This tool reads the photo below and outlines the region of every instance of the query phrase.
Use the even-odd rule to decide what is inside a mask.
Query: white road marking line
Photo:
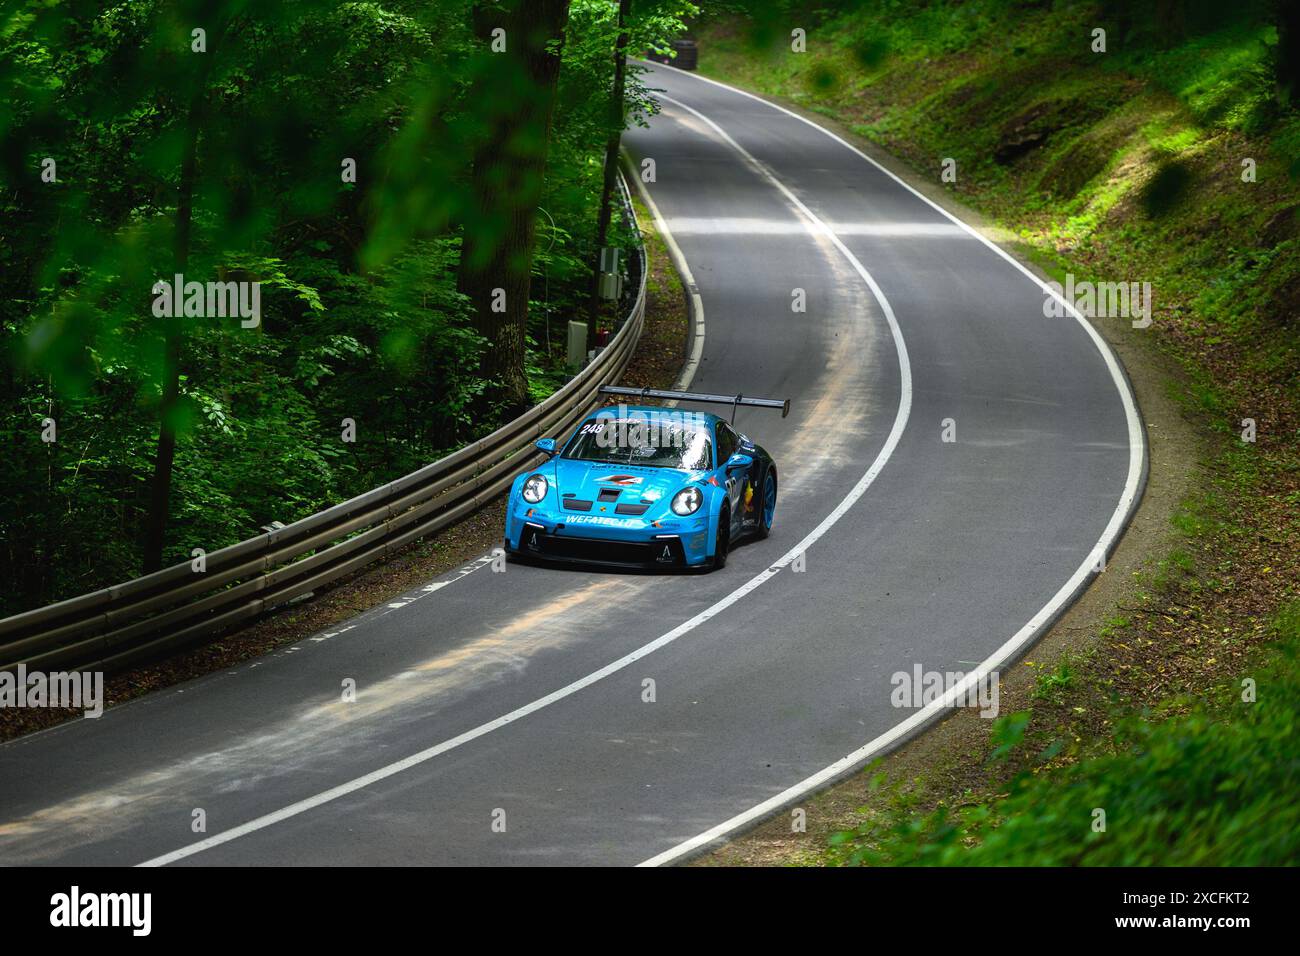
[[[1123,493],[1097,545],[1069,579],[1037,614],[950,692],[835,763],[769,799],[639,864],[646,867],[671,863],[723,840],[731,833],[754,824],[855,769],[943,713],[955,701],[1007,661],[1016,658],[1037,636],[1038,630],[1054,618],[1091,576],[1096,553],[1109,554],[1122,532],[1131,508],[1136,504],[1145,458],[1145,437],[1135,403],[1127,381],[1111,349],[1097,331],[1068,301],[995,243],[922,194],[866,154],[831,131],[794,112],[751,93],[705,77],[668,67],[679,73],[757,101],[797,119],[849,149],[997,253],[1049,295],[1057,299],[1082,326],[1100,352],[1120,396],[1125,411],[1129,441],[1129,469]]]
[[[652,641],[592,673],[511,712],[450,739],[326,791],[197,842],[143,862],[139,866],[163,866],[226,843],[321,806],[425,762],[508,725],[576,693],[669,644],[708,621],[772,578],[825,534],[869,488],[893,454],[907,425],[912,401],[911,371],[907,351],[894,311],[868,272],[827,226],[772,175],[711,121],[705,121],[763,177],[776,186],[808,220],[810,232],[827,235],[867,284],[887,320],[898,355],[900,380],[900,403],[889,436],[869,468],[835,508],[811,532],[773,564],[705,610]],[[656,226],[664,229],[661,217]]]

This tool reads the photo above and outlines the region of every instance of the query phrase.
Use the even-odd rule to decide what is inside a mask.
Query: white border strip
[[[700,118],[747,161],[761,177],[775,186],[806,219],[810,234],[827,236],[867,284],[886,318],[897,351],[900,376],[899,406],[889,435],[870,467],[839,503],[810,533],[772,565],[700,613],[661,636],[605,666],[545,696],[457,736],[323,792],[137,865],[147,867],[163,866],[216,847],[298,815],[372,785],[504,727],[576,693],[669,644],[713,618],[776,575],[835,525],[876,479],[898,445],[908,421],[912,400],[911,370],[907,350],[894,312],[873,278],[841,240],[786,187],[714,123],[690,107],[676,104]],[[665,228],[661,217],[656,220],[658,228]]]
[[[1093,326],[1066,299],[998,245],[924,195],[852,144],[807,118],[752,93],[714,80],[661,64],[653,64],[757,101],[799,120],[847,148],[998,254],[1059,303],[1080,323],[1098,349],[1117,388],[1125,411],[1130,448],[1129,467],[1125,488],[1100,539],[1087,559],[1034,617],[947,694],[833,764],[767,800],[694,837],[639,864],[646,867],[667,864],[700,851],[740,829],[747,828],[877,756],[929,722],[938,718],[973,686],[1022,653],[1035,640],[1038,630],[1053,620],[1085,585],[1098,556],[1108,555],[1124,529],[1130,511],[1137,501],[1146,453],[1145,437],[1131,389],[1113,352]]]

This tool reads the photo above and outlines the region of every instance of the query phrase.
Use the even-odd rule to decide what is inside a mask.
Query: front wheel
[[[730,528],[730,518],[729,509],[725,508],[719,513],[717,532],[715,538],[715,552],[712,566],[713,570],[720,570],[726,566],[729,548]]]

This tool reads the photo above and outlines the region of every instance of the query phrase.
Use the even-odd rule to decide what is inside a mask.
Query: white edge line
[[[811,532],[773,564],[712,605],[661,636],[605,666],[545,696],[457,736],[320,793],[178,849],[137,864],[142,867],[160,867],[194,855],[265,828],[355,792],[418,765],[519,720],[577,692],[625,668],[707,622],[776,575],[826,533],[869,488],[892,455],[902,436],[911,410],[911,368],[900,328],[890,305],[871,276],[835,234],[787,188],[714,123],[683,104],[678,104],[701,118],[746,159],[762,177],[773,183],[807,219],[810,233],[827,235],[868,285],[886,317],[897,350],[900,370],[900,401],[891,431],[871,466],[839,503]],[[664,220],[656,218],[657,228]]]
[[[950,692],[833,764],[763,802],[686,841],[637,865],[658,866],[676,861],[722,840],[730,833],[752,825],[856,768],[939,716],[971,688],[1007,662],[1015,659],[1034,641],[1038,630],[1058,613],[1082,587],[1091,574],[1098,552],[1107,556],[1124,529],[1131,508],[1136,504],[1145,458],[1145,436],[1130,387],[1112,350],[1092,325],[1067,300],[1006,251],[838,135],[803,116],[755,94],[671,66],[667,69],[755,100],[799,120],[846,147],[1005,259],[1047,294],[1053,297],[1080,323],[1098,349],[1114,381],[1124,407],[1129,437],[1129,469],[1124,490],[1097,545],[1077,570],[1039,612]]]
[[[472,560],[442,574],[434,582],[405,592],[396,599],[400,604],[392,603],[378,604],[359,612],[342,624],[325,626],[290,644],[266,652],[263,656],[224,667],[146,695],[129,699],[105,708],[100,720],[129,709],[144,706],[167,694],[177,694],[196,691],[201,683],[221,677],[230,678],[263,665],[277,657],[303,648],[307,642],[322,643],[347,631],[372,618],[382,617],[393,611],[407,606],[452,583],[491,561],[493,555],[489,554]],[[67,730],[87,718],[74,718],[0,743],[0,753],[7,748],[15,749],[39,738]]]

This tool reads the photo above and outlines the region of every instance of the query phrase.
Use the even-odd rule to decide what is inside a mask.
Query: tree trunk
[[[162,568],[176,443],[175,418],[179,400],[179,380],[183,347],[182,317],[178,316],[165,318],[165,346],[162,393],[159,409],[159,434],[145,530],[143,572],[147,574]],[[176,273],[184,274],[189,259],[194,183],[196,175],[198,138],[202,117],[209,54],[203,54],[204,58],[198,84],[189,104],[174,226],[174,260]]]
[[[617,173],[618,157],[622,129],[625,123],[624,101],[625,91],[626,49],[629,39],[626,24],[630,15],[631,0],[620,0],[618,19],[619,32],[615,53],[614,87],[610,105],[610,133],[606,145],[602,194],[598,215],[596,246],[597,252],[606,245],[612,215],[611,202]],[[594,265],[590,305],[589,309],[591,318],[588,333],[588,347],[593,344],[599,318],[601,301],[599,295],[600,267],[598,258]]]
[[[560,52],[570,0],[509,0],[505,3],[477,4],[473,11],[475,33],[488,50],[496,28],[504,28],[505,52],[488,54],[495,59],[472,91],[474,107],[487,112],[487,135],[474,151],[472,175],[473,207],[464,224],[458,286],[471,300],[478,330],[489,342],[481,368],[484,376],[497,382],[507,415],[517,414],[531,405],[525,367],[525,342],[536,214],[541,199],[553,107],[561,60]]]

